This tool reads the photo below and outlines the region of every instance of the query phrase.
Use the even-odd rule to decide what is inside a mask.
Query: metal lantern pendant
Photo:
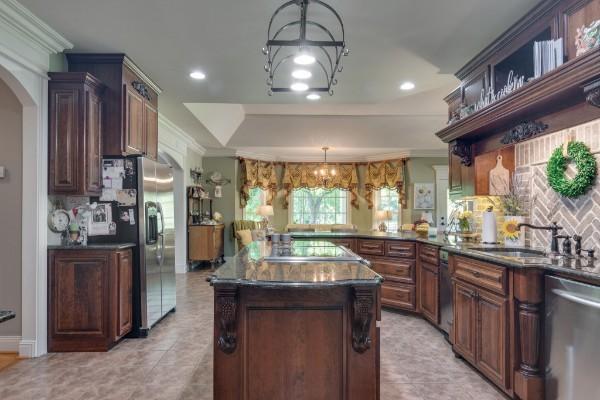
[[[345,40],[344,26],[340,16],[332,7],[320,0],[291,0],[280,6],[271,17],[268,29],[268,39],[263,51],[267,58],[264,68],[268,74],[267,83],[269,96],[274,93],[299,92],[307,93],[309,99],[318,99],[321,92],[327,92],[330,96],[334,93],[332,87],[337,84],[336,73],[342,71],[341,57],[349,55],[349,51],[346,47]],[[309,11],[315,8],[314,16],[319,18],[309,18]],[[299,16],[290,22],[288,17],[292,13]],[[333,21],[334,26],[326,26]]]

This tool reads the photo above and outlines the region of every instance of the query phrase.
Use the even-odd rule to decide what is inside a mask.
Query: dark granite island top
[[[322,399],[379,400],[379,332],[380,310],[379,288],[383,279],[369,268],[368,263],[353,253],[324,241],[296,241],[296,248],[289,252],[278,253],[268,242],[254,242],[217,270],[209,280],[214,288],[215,301],[213,398],[221,400],[238,400],[250,392],[255,399]]]
[[[0,323],[16,318],[14,317],[16,316],[14,312],[5,310],[0,310]]]
[[[320,288],[328,286],[361,285],[377,285],[384,281],[382,277],[370,269],[367,262],[353,253],[342,249],[325,241],[314,241],[296,241],[294,245],[307,242],[308,246],[299,246],[296,256],[274,256],[273,247],[270,242],[254,242],[245,248],[232,259],[219,268],[210,279],[212,284],[234,284],[246,286],[277,287],[290,287]]]
[[[49,245],[47,250],[123,250],[129,248],[135,247],[137,245],[134,243],[91,243],[85,246],[81,245]]]

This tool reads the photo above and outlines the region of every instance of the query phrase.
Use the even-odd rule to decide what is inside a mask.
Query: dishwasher
[[[583,400],[600,399],[600,346],[598,342],[598,334],[600,330],[600,287],[590,285],[556,277],[546,276],[545,295],[546,308],[545,319],[545,339],[544,347],[546,378],[545,382],[546,400]]]

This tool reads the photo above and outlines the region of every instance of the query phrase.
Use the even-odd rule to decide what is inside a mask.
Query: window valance
[[[399,202],[401,206],[406,206],[405,187],[404,181],[405,179],[405,169],[406,159],[392,160],[374,162],[369,162],[366,167],[365,176],[365,186],[366,192],[365,196],[370,210],[373,206],[373,191],[383,188],[395,189],[399,195]]]
[[[247,159],[240,159],[240,163],[242,180],[242,184],[240,192],[240,201],[242,209],[245,206],[250,196],[250,190],[253,188],[260,188],[266,191],[267,195],[267,204],[271,205],[277,191],[277,178],[274,163],[269,161],[263,161]]]
[[[290,192],[294,189],[303,188],[316,188],[323,187],[329,189],[339,189],[348,190],[351,194],[351,203],[353,207],[358,208],[358,180],[357,167],[355,163],[329,163],[329,165],[335,168],[337,173],[325,186],[320,183],[319,179],[315,176],[314,171],[322,165],[321,163],[293,163],[289,162],[284,165],[283,187],[285,194],[284,207],[288,208],[288,200]]]

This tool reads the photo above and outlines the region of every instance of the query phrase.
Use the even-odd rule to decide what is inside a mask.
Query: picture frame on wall
[[[416,210],[433,210],[435,207],[435,183],[414,183],[413,201],[413,208]]]

